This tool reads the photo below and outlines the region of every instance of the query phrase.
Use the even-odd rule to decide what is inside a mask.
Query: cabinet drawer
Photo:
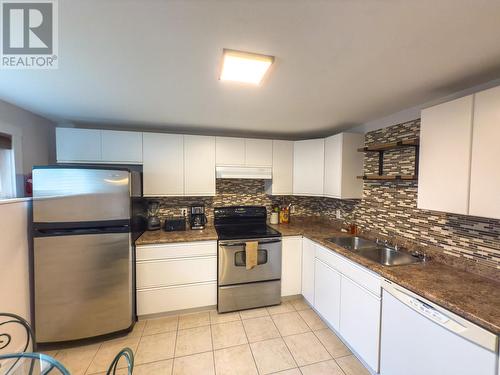
[[[149,288],[163,286],[169,286],[193,283],[213,281],[217,281],[217,257],[212,256],[210,257],[203,257],[187,258],[152,261],[138,262],[136,266],[137,274],[137,289]]]
[[[332,251],[318,245],[316,245],[316,257],[337,270],[349,278],[365,288],[377,296],[381,296],[381,279],[370,271],[363,267],[356,264],[342,256],[337,254]]]
[[[137,291],[137,313],[139,316],[179,310],[200,307],[216,305],[217,297],[217,283],[215,282],[168,287],[148,289]]]
[[[191,257],[206,256],[217,256],[217,241],[201,241],[199,242],[190,242],[170,244],[154,245],[148,245],[138,246],[136,250],[136,257],[137,261],[166,259]]]

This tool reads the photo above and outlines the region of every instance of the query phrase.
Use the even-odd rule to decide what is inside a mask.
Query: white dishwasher
[[[383,285],[381,336],[381,350],[380,371],[381,375],[496,375],[498,367],[497,361],[498,337],[492,333],[391,282],[384,280]]]

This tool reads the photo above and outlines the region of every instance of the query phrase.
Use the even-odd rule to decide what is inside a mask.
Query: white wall
[[[394,125],[414,120],[420,118],[420,113],[422,109],[465,96],[500,85],[500,78],[465,90],[460,91],[448,96],[410,108],[405,109],[382,118],[376,119],[365,123],[365,124],[349,129],[349,131],[364,133]]]
[[[20,108],[0,100],[0,132],[9,134],[13,136],[13,145],[15,154],[17,193],[18,196],[23,196],[24,192],[23,180],[25,175],[30,173],[33,165],[43,165],[55,162],[55,123],[51,121]]]
[[[0,201],[0,208],[0,311],[14,313],[23,317],[29,321],[30,319],[30,295],[29,272],[29,265],[28,261],[29,257],[28,238],[28,217],[30,201],[25,199],[21,200]],[[18,345],[25,336],[21,336],[22,330],[17,330],[13,331],[19,336],[17,341],[15,338],[12,345]]]

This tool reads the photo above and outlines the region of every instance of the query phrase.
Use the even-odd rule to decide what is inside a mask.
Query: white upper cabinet
[[[498,141],[500,138],[500,87],[497,87],[481,92],[475,95],[475,103],[474,112],[472,156],[470,188],[470,193],[469,214],[472,215],[500,219],[500,147],[498,147]]]
[[[341,133],[325,139],[325,166],[324,195],[330,197],[341,199],[351,199],[362,198],[363,188],[363,181],[356,177],[363,174],[363,153],[357,151],[357,149],[363,147],[364,141],[364,135],[355,133]]]
[[[225,166],[245,166],[245,138],[221,137],[216,137],[216,165]]]
[[[293,166],[294,142],[292,141],[274,140],[272,146],[272,181],[266,182],[267,194],[276,195],[292,195],[293,191]]]
[[[101,130],[101,137],[102,161],[106,162],[110,162],[134,164],[142,164],[142,132],[120,131]]]
[[[205,136],[184,135],[184,195],[191,196],[214,196],[216,191],[215,178],[215,160],[216,156],[215,141],[215,137]]]
[[[216,137],[216,166],[237,166],[260,167],[269,167],[272,165],[273,151],[273,140],[236,138],[230,137]]]
[[[245,165],[247,166],[268,167],[272,166],[273,158],[273,140],[257,139],[245,139]]]
[[[316,196],[322,196],[324,192],[324,139],[314,139],[294,142],[293,183],[293,195]]]
[[[59,128],[56,128],[56,142],[57,162],[101,162],[101,131],[93,129],[60,128]]]
[[[116,131],[92,129],[64,128],[56,128],[57,158],[57,162],[68,162],[77,163],[81,162],[104,163],[129,164],[142,164],[142,132]]]
[[[143,133],[143,191],[145,196],[159,196],[184,195],[184,148],[183,135],[155,133]]]
[[[468,96],[422,110],[421,120],[420,153],[417,208],[460,214],[468,214],[469,208],[469,189],[472,131],[473,96]]]

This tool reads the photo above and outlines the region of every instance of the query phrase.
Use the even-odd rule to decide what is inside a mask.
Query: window
[[[6,134],[0,133],[0,199],[4,199],[11,198],[15,197],[16,193],[15,186],[15,170],[13,153],[12,144],[12,137]]]

